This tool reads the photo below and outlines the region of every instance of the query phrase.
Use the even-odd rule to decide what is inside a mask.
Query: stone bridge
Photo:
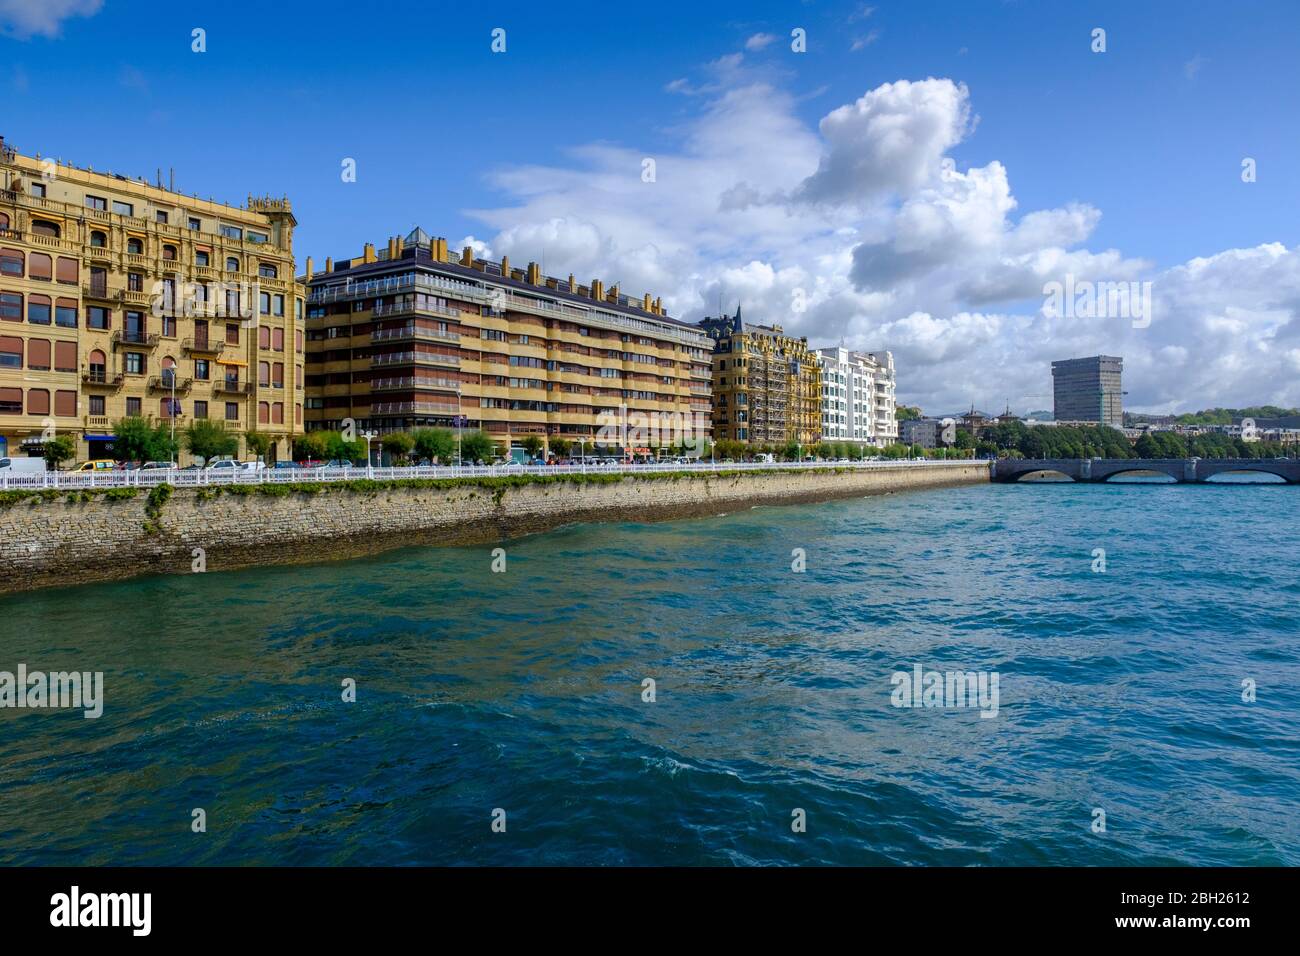
[[[1233,472],[1253,472],[1277,475],[1292,484],[1300,484],[1300,460],[1250,459],[1003,459],[993,463],[992,480],[1012,484],[1028,475],[1043,472],[1058,473],[1079,482],[1103,482],[1117,475],[1141,472],[1167,474],[1179,483],[1202,483],[1213,476]]]

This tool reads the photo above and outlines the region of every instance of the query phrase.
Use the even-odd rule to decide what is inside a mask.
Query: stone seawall
[[[200,558],[208,571],[352,557],[413,544],[457,545],[498,541],[582,521],[645,521],[713,515],[754,504],[793,504],[990,481],[987,465],[934,463],[881,468],[653,475],[549,477],[543,480],[499,479],[332,485],[207,487],[150,494],[147,489],[87,494],[71,491],[47,492],[0,507],[0,593],[153,574],[190,573]]]

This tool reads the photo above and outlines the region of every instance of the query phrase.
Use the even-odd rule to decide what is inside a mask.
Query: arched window
[[[95,349],[88,355],[88,366],[92,376],[98,378],[102,381],[106,368],[106,360],[105,353],[101,350]]]
[[[143,243],[140,239],[132,237],[127,240],[127,252],[130,254],[143,254]]]
[[[28,254],[28,276],[32,279],[39,279],[47,281],[53,281],[53,258],[47,254],[33,252]]]
[[[175,246],[168,244],[163,246],[162,253],[163,260],[175,260],[177,257],[177,251]]]
[[[228,257],[226,260],[226,272],[239,272],[239,260],[234,257]]]
[[[105,248],[107,243],[107,238],[105,233],[101,231],[92,231],[90,238],[90,246],[93,248]]]
[[[7,231],[10,226],[10,219],[7,213],[0,213],[0,231]]]
[[[55,223],[45,220],[33,219],[31,223],[31,230],[33,234],[50,238],[59,238],[60,234],[59,226]]]
[[[260,263],[258,273],[260,277],[267,278],[278,278],[278,272],[275,265],[266,263]]]

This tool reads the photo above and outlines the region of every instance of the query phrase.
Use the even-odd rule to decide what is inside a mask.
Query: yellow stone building
[[[785,445],[792,441],[807,447],[821,439],[821,373],[817,354],[808,347],[807,338],[787,336],[780,325],[765,326],[743,323],[739,306],[735,316],[707,317],[699,323],[713,341],[712,370],[714,435],[717,440],[729,439],[752,444]]]
[[[543,275],[537,262],[515,269],[506,257],[498,262],[477,258],[470,247],[451,255],[446,241],[417,229],[404,238],[392,237],[381,250],[367,243],[361,256],[339,261],[327,258],[324,271],[314,272],[308,258],[307,429],[339,429],[351,418],[356,429],[381,433],[424,427],[460,427],[487,432],[502,454],[532,434],[548,445],[555,437],[579,444],[653,455],[676,445],[689,425],[689,437],[707,439],[710,426],[710,339],[697,326],[668,317],[658,299],[630,297],[596,279],[586,284]]]
[[[289,458],[293,435],[302,433],[304,404],[305,289],[296,282],[292,243],[295,221],[288,199],[252,199],[243,208],[201,199],[139,180],[20,154],[0,139],[0,455],[39,454],[46,436],[74,434],[78,459],[111,457],[113,422],[130,415],[175,425],[178,434],[194,419],[209,418],[240,434],[240,452],[245,453],[244,433],[257,430],[273,440],[269,460]]]

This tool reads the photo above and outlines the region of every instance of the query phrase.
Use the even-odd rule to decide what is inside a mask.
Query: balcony
[[[371,403],[371,415],[400,414],[412,413],[445,416],[456,416],[459,412],[456,403],[404,402],[394,403]]]
[[[383,353],[370,356],[371,367],[382,367],[398,365],[425,365],[449,367],[459,367],[462,359],[458,356],[433,353],[411,351],[398,353]]]
[[[167,380],[160,376],[155,376],[148,379],[147,388],[151,391],[158,391],[171,392],[173,388],[171,381]],[[187,392],[192,388],[193,380],[189,378],[182,379],[178,377],[175,380],[174,392]]]
[[[373,379],[369,384],[371,392],[410,389],[430,389],[455,390],[461,383],[452,380],[422,377],[409,377],[404,377]]]
[[[217,380],[213,385],[212,389],[214,393],[220,393],[242,395],[251,395],[254,391],[254,387],[253,383],[229,379]]]
[[[182,344],[182,348],[185,352],[219,355],[225,350],[227,343],[221,340],[213,340],[206,338],[186,338]]]
[[[108,416],[88,415],[83,417],[84,427],[88,430],[94,430],[102,433],[111,427],[111,421]]]
[[[119,372],[111,372],[104,368],[86,367],[82,369],[82,383],[89,387],[98,387],[116,388],[121,386],[123,382],[123,374]]]
[[[422,340],[452,342],[459,342],[461,336],[457,333],[418,326],[413,324],[409,324],[400,328],[377,329],[372,332],[371,341],[376,342],[413,340]]]
[[[113,300],[117,298],[116,294],[109,291],[106,280],[105,282],[86,282],[82,284],[82,292],[85,297],[102,300]]]
[[[452,307],[443,308],[427,304],[421,305],[413,303],[399,303],[386,305],[381,303],[374,308],[372,313],[375,318],[403,315],[430,315],[456,319],[460,317],[460,310]]]
[[[111,340],[114,347],[123,346],[133,346],[151,348],[157,345],[159,338],[159,334],[133,330],[119,330],[112,333]]]

